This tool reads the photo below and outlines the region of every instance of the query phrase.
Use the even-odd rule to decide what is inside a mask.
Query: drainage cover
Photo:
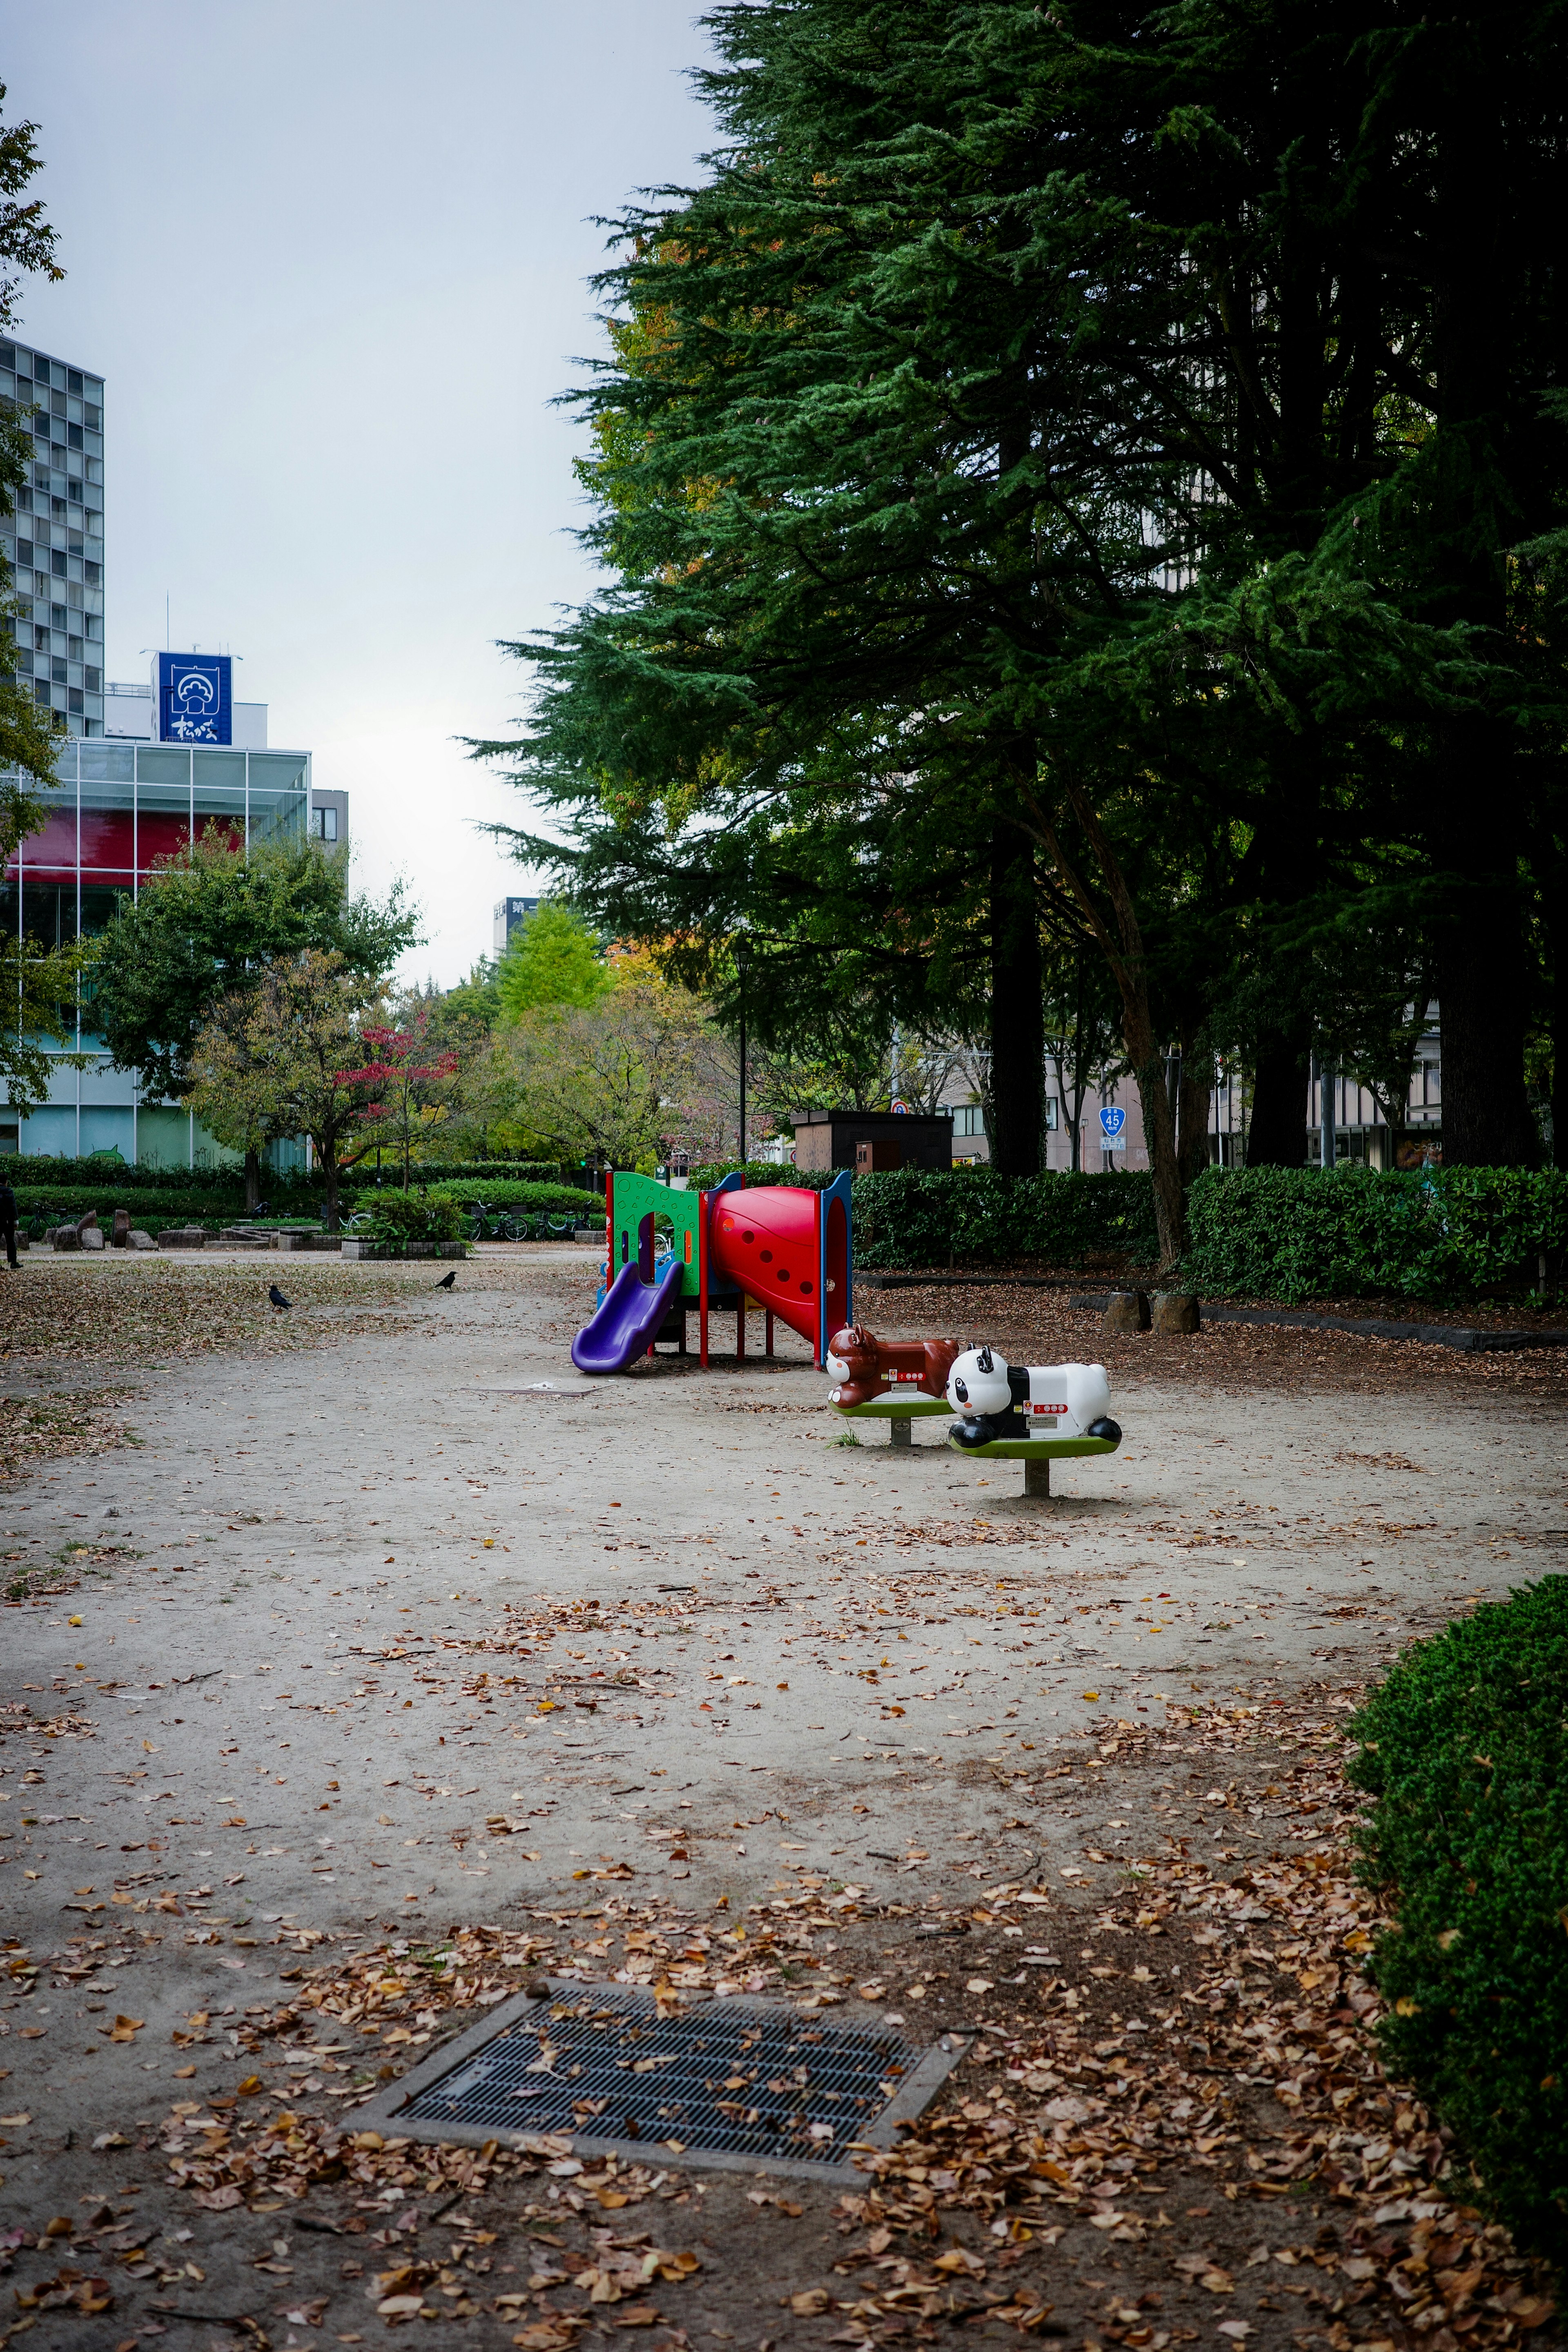
[[[374,2100],[354,2122],[384,2124],[420,2138],[463,2141],[544,2133],[570,2135],[574,2143],[659,2163],[674,2154],[689,2165],[798,2169],[829,2177],[850,2167],[856,2145],[890,2146],[899,2122],[917,2116],[968,2045],[963,2035],[923,2048],[880,2026],[829,2026],[779,2004],[724,2000],[664,2018],[647,1992],[556,1981],[548,2000],[521,1997]]]

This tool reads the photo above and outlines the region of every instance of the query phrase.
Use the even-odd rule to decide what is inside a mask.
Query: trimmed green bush
[[[1363,1744],[1349,1777],[1375,1801],[1360,1837],[1363,1877],[1391,1897],[1396,1918],[1375,1940],[1369,1969],[1387,2006],[1378,2036],[1389,2068],[1413,2083],[1456,2134],[1492,2209],[1521,2238],[1560,2263],[1568,2261],[1568,1577],[1550,1576],[1409,1650],[1350,1728]]]
[[[464,1210],[481,1199],[488,1209],[514,1209],[531,1213],[546,1213],[558,1215],[578,1213],[603,1220],[604,1205],[600,1195],[557,1183],[505,1181],[488,1186],[480,1183],[432,1185],[427,1192],[408,1196],[448,1202]],[[357,1201],[355,1208],[366,1208],[381,1195]]]
[[[1453,1168],[1406,1173],[1346,1166],[1334,1171],[1267,1169],[1205,1171],[1189,1192],[1186,1279],[1203,1294],[1299,1300],[1313,1297],[1387,1295],[1440,1301],[1534,1280],[1540,1252],[1558,1260],[1568,1240],[1568,1171]]]
[[[1021,1178],[1004,1176],[983,1165],[949,1170],[900,1170],[852,1176],[855,1263],[868,1270],[1036,1262],[1068,1267],[1099,1256],[1117,1256],[1139,1265],[1154,1264],[1158,1252],[1151,1183],[1146,1175],[1047,1173]],[[751,1162],[745,1170],[748,1185],[780,1183],[821,1190],[840,1171],[809,1171]],[[689,1183],[712,1188],[728,1167],[692,1169]]]
[[[362,1236],[373,1242],[379,1254],[398,1255],[410,1242],[446,1244],[459,1241],[463,1231],[461,1213],[455,1202],[399,1192],[377,1194],[367,1208],[368,1223]]]
[[[29,1154],[6,1155],[0,1165],[15,1186],[83,1192],[84,1197],[101,1196],[115,1186],[140,1192],[168,1191],[220,1194],[243,1201],[243,1169],[238,1166],[167,1168],[125,1162],[112,1156],[57,1157]],[[271,1181],[271,1171],[267,1171],[264,1179]]]
[[[559,1183],[564,1172],[557,1163],[525,1160],[489,1160],[467,1162],[414,1161],[410,1173],[411,1190],[454,1182],[483,1192],[486,1186],[528,1182]],[[385,1154],[379,1177],[372,1159],[361,1162],[344,1178],[343,1190],[360,1192],[402,1190],[402,1164]]]
[[[189,1223],[226,1223],[239,1221],[243,1213],[237,1198],[205,1193],[165,1192],[151,1193],[100,1184],[90,1186],[44,1187],[15,1186],[22,1221],[29,1223],[37,1212],[47,1212],[57,1223],[79,1219],[93,1208],[106,1231],[111,1226],[114,1208],[125,1207],[132,1223],[153,1231],[163,1225]]]
[[[1139,1265],[1153,1263],[1158,1255],[1152,1188],[1147,1175],[1047,1173],[1013,1178],[977,1167],[946,1171],[914,1170],[868,1173],[853,1180],[855,1263],[868,1269],[1035,1262],[1067,1267],[1094,1257],[1117,1256]]]

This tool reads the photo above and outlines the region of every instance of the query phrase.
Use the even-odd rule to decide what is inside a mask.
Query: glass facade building
[[[9,341],[0,340],[0,401],[15,403],[32,431],[33,457],[13,516],[0,519],[0,548],[11,568],[16,611],[6,625],[15,638],[17,672],[39,702],[59,712],[72,733],[91,737],[104,733],[104,607],[103,380],[89,372]]]
[[[121,894],[136,895],[154,860],[178,851],[216,824],[236,845],[302,840],[307,833],[310,780],[310,754],[108,741],[77,737],[63,741],[43,827],[23,843],[0,880],[0,919],[8,930],[52,947],[101,930]],[[105,1055],[93,1068],[58,1070],[48,1105],[24,1119],[0,1108],[0,1151],[73,1156],[114,1149],[127,1160],[190,1166],[224,1157],[182,1108],[142,1102],[133,1078],[111,1068]],[[92,1052],[98,1045],[89,992],[83,994],[76,1037],[58,1041],[61,1051]]]

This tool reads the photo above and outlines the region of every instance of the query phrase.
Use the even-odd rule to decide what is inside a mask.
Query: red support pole
[[[700,1208],[698,1238],[699,1269],[700,1360],[702,1368],[709,1368],[709,1193],[700,1190]]]

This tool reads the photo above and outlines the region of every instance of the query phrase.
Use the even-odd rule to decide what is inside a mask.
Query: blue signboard
[[[1101,1131],[1102,1148],[1109,1150],[1125,1149],[1124,1130],[1127,1114],[1124,1108],[1113,1106],[1100,1108],[1099,1115]]]
[[[232,741],[231,656],[179,655],[165,652],[156,655],[157,701],[160,740],[175,742],[226,745]]]

